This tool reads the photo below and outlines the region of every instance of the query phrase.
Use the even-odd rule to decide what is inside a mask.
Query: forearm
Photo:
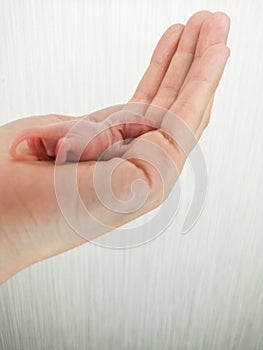
[[[19,254],[15,253],[15,251],[9,242],[7,241],[6,234],[1,226],[0,227],[0,285],[6,281],[22,269],[24,268],[24,267],[20,261],[19,256]]]
[[[5,196],[1,196],[0,201],[0,285],[17,273],[19,271],[25,267],[23,263],[21,258],[20,249],[18,249],[17,241],[15,231],[12,227],[14,220],[9,221],[10,211],[7,204],[5,206],[4,200]],[[1,188],[0,190],[3,195],[4,193]]]

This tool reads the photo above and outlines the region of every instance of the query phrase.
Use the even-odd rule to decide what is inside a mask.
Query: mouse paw
[[[65,137],[62,137],[57,143],[55,152],[56,156],[55,163],[59,165],[64,163],[67,161],[67,157],[68,153],[71,149],[71,142],[69,138]]]

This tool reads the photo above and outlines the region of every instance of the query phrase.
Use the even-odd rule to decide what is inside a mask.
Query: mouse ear
[[[14,158],[18,160],[49,160],[50,158],[55,156],[55,148],[58,140],[62,138],[65,134],[71,125],[72,124],[66,123],[59,123],[55,124],[41,127],[34,127],[26,129],[20,132],[10,141],[9,146],[10,155]],[[25,154],[17,153],[17,148],[22,141],[27,141],[28,146],[33,155]]]
[[[15,136],[10,142],[9,145],[9,149],[10,155],[14,158],[18,160],[38,160],[37,153],[37,151],[35,155],[24,154],[20,154],[16,151],[19,144],[26,140],[27,140],[32,143],[33,142],[28,140],[33,140],[37,138],[40,139],[44,137],[46,133],[45,134],[45,129],[37,128],[31,128],[22,131]],[[30,147],[31,149],[32,151],[32,147]]]
[[[69,138],[65,137],[62,137],[57,143],[55,151],[56,158],[54,163],[59,165],[64,163],[67,161],[67,157],[68,153],[71,149],[71,142]]]

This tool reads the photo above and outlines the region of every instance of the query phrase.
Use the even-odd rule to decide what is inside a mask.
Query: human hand
[[[91,114],[86,117],[94,122],[102,121],[114,112],[125,110],[133,111],[159,123],[159,129],[145,133],[132,142],[115,170],[111,179],[113,192],[118,199],[125,201],[130,199],[130,186],[137,179],[143,180],[149,187],[147,202],[138,210],[125,214],[121,212],[113,212],[104,207],[98,199],[92,182],[93,174],[104,174],[115,165],[116,157],[105,162],[78,163],[77,181],[81,197],[86,207],[96,220],[82,218],[87,228],[85,238],[75,234],[74,230],[68,226],[58,206],[54,184],[54,164],[50,162],[19,162],[11,160],[8,153],[8,143],[15,134],[26,128],[41,125],[49,125],[57,122],[71,120],[75,118],[53,115],[27,118],[8,124],[0,129],[1,141],[0,148],[2,156],[1,161],[1,190],[2,196],[0,206],[1,214],[1,259],[0,266],[5,267],[0,277],[3,281],[19,270],[35,262],[67,250],[86,242],[86,238],[91,239],[125,223],[155,208],[164,199],[162,189],[164,180],[167,194],[176,181],[186,159],[186,155],[168,132],[174,129],[171,114],[179,117],[189,128],[194,136],[199,139],[208,122],[215,91],[224,69],[229,53],[226,43],[229,26],[229,21],[225,14],[212,14],[204,11],[192,16],[185,28],[181,25],[173,25],[162,37],[155,51],[150,64],[133,97],[126,105],[117,106]],[[147,156],[147,148],[145,142],[159,152],[155,156],[166,154],[169,161],[163,164],[165,177],[161,178],[157,171],[147,162],[138,158],[142,153]],[[78,217],[78,207],[74,198],[67,197],[65,192],[65,201],[72,202],[72,216]],[[62,166],[65,178],[74,165],[68,163]],[[152,148],[148,148],[149,159]],[[8,268],[6,263],[14,261]],[[175,166],[178,172],[173,171]]]

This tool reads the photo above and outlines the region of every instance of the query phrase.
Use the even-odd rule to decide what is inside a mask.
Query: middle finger
[[[161,84],[157,93],[151,103],[147,111],[145,116],[151,119],[155,119],[159,120],[161,111],[160,108],[163,109],[163,113],[171,107],[175,100],[181,88],[188,73],[194,58],[200,31],[204,21],[212,15],[212,13],[208,11],[200,11],[192,16],[187,23],[179,43],[178,48],[172,60]],[[158,116],[154,115],[158,114]]]

